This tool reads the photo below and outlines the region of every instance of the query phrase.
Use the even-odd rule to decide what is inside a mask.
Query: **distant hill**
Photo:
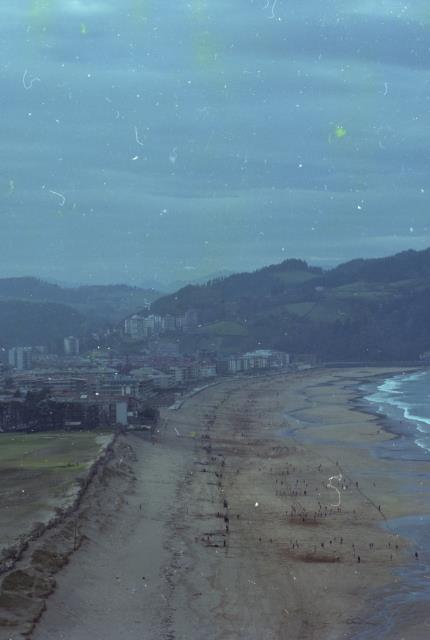
[[[168,283],[165,288],[165,292],[173,292],[190,285],[196,285],[205,284],[209,281],[217,280],[218,279],[227,277],[234,274],[234,272],[226,270],[221,270],[216,272],[211,273],[204,276],[194,277],[190,277],[190,279],[186,281],[182,280],[178,280]]]
[[[79,335],[85,326],[85,319],[80,313],[68,306],[54,303],[42,303],[12,300],[0,300],[0,347],[9,347],[19,345],[23,346],[50,345],[54,347],[67,335]]]
[[[255,315],[260,310],[265,311],[270,300],[271,306],[281,296],[284,301],[286,296],[293,301],[300,297],[305,289],[312,293],[314,287],[313,282],[323,276],[322,269],[308,266],[306,262],[299,260],[287,260],[280,264],[267,267],[251,273],[236,274],[223,278],[212,280],[202,285],[189,285],[170,295],[161,297],[151,306],[156,313],[182,313],[191,307],[198,310],[200,319],[204,322],[227,319],[246,319],[249,314]]]
[[[145,279],[140,281],[140,286],[145,289],[152,289],[159,293],[159,296],[163,295],[167,295],[176,291],[179,289],[189,285],[200,284],[204,284],[208,281],[221,277],[225,277],[233,274],[233,271],[225,270],[216,271],[205,275],[193,277],[194,270],[189,270],[189,276],[191,277],[185,279],[181,278],[171,281],[162,281],[155,279]]]
[[[117,322],[122,318],[133,313],[142,308],[145,301],[152,302],[161,294],[151,289],[143,289],[126,285],[95,285],[81,286],[74,288],[64,287],[31,277],[20,277],[18,278],[0,278],[0,301],[7,301],[11,300],[44,303],[55,303],[69,306],[78,311],[84,316],[93,321],[110,322]]]
[[[405,280],[425,278],[430,278],[430,248],[422,251],[409,250],[389,257],[373,259],[356,259],[340,265],[333,269],[327,273],[327,280],[332,284],[344,284],[358,281],[387,283]]]
[[[430,349],[430,249],[422,251],[407,251],[386,258],[350,261],[327,271],[311,266],[300,260],[288,260],[251,273],[238,274],[214,280],[204,285],[190,285],[171,295],[160,298],[152,306],[154,312],[179,314],[190,308],[197,308],[202,326],[193,333],[183,336],[183,349],[218,348],[226,352],[262,346],[283,349],[292,352],[314,352],[323,360],[380,360],[415,359],[422,352]]]

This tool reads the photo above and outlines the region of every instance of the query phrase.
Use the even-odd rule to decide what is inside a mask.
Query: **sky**
[[[0,277],[31,275],[63,282],[140,284],[192,279],[222,271],[251,270],[296,256],[326,268],[356,257],[373,257],[430,246],[430,197],[430,6],[427,0],[401,1],[391,0],[75,0],[2,0],[0,7],[0,141],[2,146],[0,172]]]

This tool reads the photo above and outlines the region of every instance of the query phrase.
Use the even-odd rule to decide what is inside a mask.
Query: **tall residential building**
[[[136,339],[143,337],[145,334],[145,318],[137,314],[135,314],[124,321],[124,333],[129,336]]]
[[[145,318],[146,323],[146,327],[153,333],[161,332],[162,328],[162,317],[153,313]]]
[[[163,326],[163,319],[157,315],[142,316],[138,314],[133,315],[124,320],[124,334],[134,339],[141,339],[162,331]]]
[[[74,356],[79,355],[80,346],[79,341],[79,339],[73,336],[69,336],[64,338],[64,351],[65,355],[72,356]]]
[[[14,347],[9,350],[9,365],[18,370],[27,370],[32,368],[32,347]]]
[[[194,309],[189,309],[189,310],[185,312],[184,317],[183,326],[184,330],[188,330],[192,329],[197,326],[198,322],[198,312]]]
[[[176,329],[176,317],[170,314],[167,314],[163,317],[162,322],[162,328],[167,332],[175,331]]]

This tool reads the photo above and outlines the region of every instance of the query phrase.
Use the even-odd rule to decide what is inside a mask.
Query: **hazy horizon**
[[[428,133],[430,13],[424,0],[409,6],[396,0],[362,1],[358,7],[344,1],[258,0],[176,2],[144,0],[33,0],[25,4],[5,0],[1,5],[2,97],[3,116],[0,125],[5,160],[0,176],[0,203],[2,243],[1,277],[30,275],[67,282],[140,284],[146,281],[172,282],[198,278],[222,270],[247,271],[298,256],[317,266],[329,266],[358,257],[377,257],[429,246]]]
[[[142,288],[149,288],[157,289],[157,284],[163,291],[173,291],[181,286],[185,286],[188,284],[199,284],[220,277],[225,277],[244,272],[253,272],[266,267],[282,263],[284,260],[293,259],[305,259],[299,256],[293,256],[268,264],[264,264],[248,269],[242,271],[224,270],[193,276],[192,272],[189,272],[189,277],[175,280],[168,280],[144,278],[139,282],[116,281],[114,280],[98,281],[84,280],[78,281],[62,280],[52,277],[29,273],[21,275],[12,274],[8,275],[0,275],[0,279],[7,278],[34,277],[52,284],[56,284],[63,287],[72,288],[89,285],[127,285]],[[351,260],[362,259],[363,256],[356,255],[350,258],[346,261],[328,263],[328,261],[318,262],[318,260],[312,262],[306,261],[309,267],[319,267],[326,271],[328,271]],[[396,255],[391,252],[385,255],[373,256],[371,258],[382,258]],[[404,251],[411,250],[411,247],[407,247]]]

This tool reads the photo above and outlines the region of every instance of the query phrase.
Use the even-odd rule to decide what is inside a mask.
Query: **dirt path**
[[[134,488],[122,497],[124,501],[117,513],[105,524],[100,513],[102,526],[93,526],[82,548],[58,578],[59,588],[49,600],[47,610],[32,638],[47,640],[73,640],[133,638],[167,638],[170,624],[167,606],[169,594],[169,576],[172,550],[168,547],[169,525],[175,505],[178,480],[183,474],[190,457],[179,453],[172,438],[170,447],[167,437],[163,445],[152,445],[136,436],[129,436],[127,440],[138,458],[133,465],[135,476]]]

